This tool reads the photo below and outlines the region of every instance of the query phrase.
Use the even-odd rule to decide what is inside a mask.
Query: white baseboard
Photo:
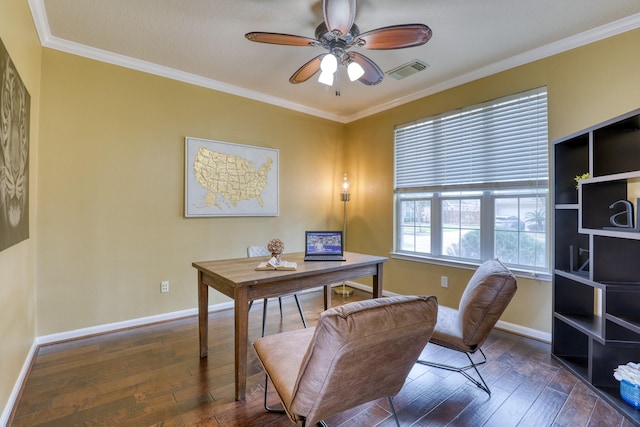
[[[174,312],[118,322],[53,334],[36,337],[33,342],[29,352],[7,402],[0,416],[0,426],[5,427],[7,424],[19,393],[29,371],[32,361],[39,346],[104,333],[165,321],[173,320],[198,314],[197,308]],[[233,302],[227,302],[209,306],[209,312],[214,312],[228,309],[233,307]]]
[[[198,308],[193,308],[185,310],[167,313],[124,321],[90,327],[59,333],[41,336],[35,339],[35,345],[41,345],[48,344],[100,334],[159,322],[168,321],[190,316],[194,316],[198,314]],[[210,313],[233,308],[234,302],[230,301],[213,305],[210,305],[208,309]],[[302,291],[301,293],[312,292],[321,289],[320,287]],[[261,298],[253,303],[258,305],[262,304]],[[370,293],[371,288],[367,289]]]
[[[180,318],[197,315],[198,311],[197,308],[167,313],[124,321],[101,325],[37,337],[35,341],[37,345],[41,345],[64,341],[109,332],[166,321],[173,320]],[[226,302],[209,306],[209,311],[212,312],[223,310],[233,307],[233,302]]]
[[[525,327],[515,324],[499,320],[496,325],[496,328],[518,335],[524,336],[530,338],[547,343],[551,343],[551,333],[546,332]]]
[[[35,353],[38,347],[34,340],[23,364],[22,368],[10,395],[0,416],[0,426],[5,427],[8,423],[11,412],[16,402],[22,386],[30,369],[31,363],[35,355]]]

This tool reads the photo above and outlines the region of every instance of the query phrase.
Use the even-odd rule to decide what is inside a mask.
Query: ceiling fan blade
[[[405,48],[423,45],[430,40],[433,31],[427,26],[423,24],[405,24],[386,27],[375,29],[361,34],[354,40],[354,44],[367,49],[375,49],[380,50]]]
[[[361,83],[369,86],[376,85],[382,81],[384,77],[384,73],[372,60],[365,56],[357,52],[350,52],[349,54],[351,58],[363,68],[364,72],[363,76],[358,79]]]
[[[290,77],[289,82],[295,84],[301,83],[306,81],[319,71],[322,58],[327,54],[321,54],[306,63],[302,66]]]
[[[323,0],[323,11],[325,23],[329,31],[338,31],[342,35],[346,35],[349,31],[354,23],[356,8],[356,0]]]
[[[311,46],[318,45],[318,41],[311,38],[301,36],[277,33],[261,32],[251,32],[244,35],[248,40],[256,42],[292,46]]]

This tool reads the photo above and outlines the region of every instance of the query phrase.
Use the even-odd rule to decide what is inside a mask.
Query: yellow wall
[[[640,29],[463,85],[378,114],[347,125],[346,168],[354,177],[354,189],[349,207],[349,250],[388,254],[393,248],[393,126],[399,124],[506,95],[545,85],[548,89],[549,115],[549,137],[551,141],[640,107],[640,55],[636,55],[640,41]],[[464,288],[473,271],[393,259],[385,265],[384,288],[397,293],[420,293],[437,295],[441,304],[455,307]],[[551,333],[551,283],[520,278],[518,292],[501,320],[521,326]],[[449,289],[440,288],[440,276],[449,276]]]
[[[342,223],[337,188],[341,170],[344,125],[246,99],[44,48],[43,57],[40,187],[37,336],[193,308],[197,305],[196,271],[190,264],[195,261],[246,256],[246,245],[265,245],[272,237],[284,240],[286,252],[303,251],[303,229],[334,227]],[[184,218],[184,138],[188,136],[279,149],[280,213],[278,217],[249,217]],[[160,281],[170,280],[170,293],[160,294]],[[210,292],[212,304],[228,300],[217,292]]]
[[[41,48],[26,0],[0,0],[0,37],[7,50],[31,97],[29,204],[30,238],[0,252],[0,409],[7,402],[35,338],[35,319],[36,315],[35,294],[35,243],[37,239],[35,220],[38,206],[37,199],[38,122],[40,89],[40,58]]]

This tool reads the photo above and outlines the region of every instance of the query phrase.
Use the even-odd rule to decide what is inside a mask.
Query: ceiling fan
[[[432,35],[431,29],[423,24],[408,24],[383,27],[362,33],[354,22],[356,10],[356,0],[323,0],[322,5],[324,20],[315,30],[315,38],[278,33],[262,32],[251,32],[244,35],[250,41],[272,44],[294,46],[318,46],[326,49],[330,52],[320,54],[303,65],[290,77],[289,82],[295,84],[304,82],[321,70],[319,81],[330,86],[333,85],[333,77],[339,63],[346,66],[351,81],[357,80],[366,85],[377,85],[384,79],[384,72],[369,58],[355,51],[349,51],[354,47],[375,50],[386,50],[413,47],[422,45],[429,41]]]

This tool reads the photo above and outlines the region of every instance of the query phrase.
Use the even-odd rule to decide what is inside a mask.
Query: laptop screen
[[[305,231],[305,246],[306,248],[305,255],[336,255],[340,256],[343,254],[342,237],[342,231]]]

